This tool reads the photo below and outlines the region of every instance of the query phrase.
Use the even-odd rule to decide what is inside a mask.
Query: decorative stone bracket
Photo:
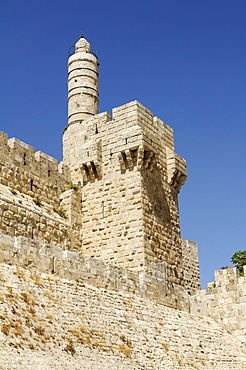
[[[183,175],[179,170],[175,170],[171,179],[169,183],[170,183],[171,186],[177,190],[178,193],[184,184],[187,178],[187,176]]]
[[[95,163],[92,161],[91,161],[84,164],[83,163],[82,170],[83,182],[93,181],[94,180],[101,177],[101,167],[100,165]]]
[[[146,149],[142,146],[133,149],[129,149],[120,152],[118,157],[119,159],[121,170],[124,171],[128,168],[129,169],[133,169],[136,165],[138,170],[148,169],[148,170],[152,171],[156,163],[156,157],[153,151]]]
[[[100,139],[94,139],[96,140],[91,139],[90,141],[86,143],[82,146],[82,150],[80,158],[81,163],[80,161],[79,167],[81,168],[82,172],[83,182],[89,182],[101,177],[102,159],[102,144]]]
[[[167,154],[167,164],[168,182],[178,193],[184,184],[187,178],[186,163],[186,161],[175,153],[171,152]]]

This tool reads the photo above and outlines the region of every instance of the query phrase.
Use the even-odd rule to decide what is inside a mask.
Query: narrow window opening
[[[24,165],[26,165],[26,154],[24,152],[23,161]]]
[[[126,145],[128,140],[128,139],[126,137],[125,142]]]
[[[98,130],[97,123],[95,129],[95,134],[98,134]]]
[[[50,168],[48,171],[48,177],[50,177]]]
[[[33,180],[31,180],[30,183],[30,190],[33,191]]]
[[[104,219],[104,208],[105,204],[104,206],[104,201],[101,202],[102,206],[102,216]]]

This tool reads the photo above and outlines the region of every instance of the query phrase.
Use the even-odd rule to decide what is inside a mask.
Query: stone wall
[[[49,200],[43,201],[32,197],[24,193],[4,185],[0,184],[0,230],[5,232],[12,236],[24,236],[34,240],[49,243],[53,245],[58,245],[62,248],[76,250],[81,247],[81,239],[80,224],[81,226],[80,214],[78,210],[78,204],[80,205],[81,196],[79,191],[68,190],[61,193],[61,198],[60,205],[55,207],[51,207]]]
[[[63,370],[72,369],[103,370],[109,368],[113,370],[154,370],[186,370],[190,369],[217,370],[246,369],[246,347],[221,325],[210,318],[202,318],[158,304],[154,301],[141,298],[128,292],[111,290],[104,287],[88,285],[83,279],[76,280],[61,279],[58,275],[45,273],[39,274],[31,266],[24,268],[0,264],[0,370],[34,370]],[[91,269],[97,275],[97,269],[95,265]]]
[[[10,139],[2,131],[0,137],[1,166],[0,179],[0,229],[12,236],[21,236],[72,251],[77,251],[85,256],[103,260],[104,262],[134,269],[150,274],[158,268],[161,274],[165,269],[165,279],[171,283],[183,285],[183,259],[180,244],[177,198],[178,189],[166,182],[170,172],[175,173],[175,167],[168,167],[166,160],[167,153],[173,151],[173,136],[171,128],[159,119],[152,117],[152,113],[136,101],[114,110],[114,117],[111,121],[108,113],[101,113],[78,125],[74,124],[68,128],[71,132],[68,136],[64,135],[64,153],[67,163],[58,164],[55,159],[41,152],[34,152],[34,148],[14,138]],[[74,188],[71,180],[77,183],[78,187]],[[69,181],[72,186],[67,188]]]
[[[169,283],[165,278],[165,268],[161,270],[160,266],[152,267],[151,273],[138,272],[103,263],[102,261],[91,258],[85,258],[80,254],[67,250],[63,250],[59,247],[41,243],[24,237],[14,237],[0,231],[0,262],[4,263],[13,264],[22,267],[31,268],[38,273],[52,273],[62,278],[79,281],[80,280],[88,284],[106,289],[114,290],[120,293],[127,293],[136,295],[147,298],[164,305],[185,311],[189,311],[189,305],[187,292],[182,286]]]
[[[235,335],[242,341],[246,342],[246,319],[245,321],[246,313],[246,266],[244,266],[244,276],[240,276],[236,268],[231,268],[215,271],[215,283],[210,283],[208,289],[197,292],[195,296],[191,297],[191,312],[192,312],[198,315],[208,315],[224,325]]]
[[[182,254],[184,270],[184,285],[187,290],[189,295],[193,295],[194,294],[199,290],[201,289],[200,280],[200,274],[198,254],[198,248],[197,244],[191,241],[184,239],[182,239]]]
[[[52,207],[59,204],[59,197],[62,190],[70,179],[68,168],[62,163],[58,165],[58,161],[57,160],[42,152],[35,152],[33,147],[15,138],[8,139],[8,135],[4,132],[0,132],[0,184],[7,186],[14,190],[45,202]]]

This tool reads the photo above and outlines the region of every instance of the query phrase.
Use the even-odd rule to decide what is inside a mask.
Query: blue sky
[[[68,50],[79,38],[82,31],[93,47],[97,49],[100,62],[100,113],[134,100],[139,101],[173,128],[175,132],[176,152],[187,160],[189,179],[181,191],[179,200],[182,236],[198,243],[202,283],[205,288],[206,283],[213,280],[213,271],[228,263],[235,250],[246,249],[245,212],[245,188],[246,81],[246,2],[242,0],[154,0],[150,1],[128,0],[61,1],[55,0],[2,0],[0,4],[0,48],[1,52],[0,67],[0,96],[1,120],[0,129],[17,138],[61,160],[61,142],[62,132],[67,123],[67,64]]]

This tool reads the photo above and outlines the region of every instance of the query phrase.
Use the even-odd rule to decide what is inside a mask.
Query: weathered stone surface
[[[100,370],[108,367],[115,369],[199,369],[213,370],[246,369],[246,346],[211,318],[200,318],[190,314],[169,308],[127,293],[119,293],[103,288],[97,288],[80,281],[76,282],[47,274],[37,275],[34,271],[2,264],[0,286],[0,369],[19,369],[32,370],[36,367],[40,369],[55,369],[82,368]]]
[[[231,268],[215,271],[215,283],[210,283],[207,290],[198,291],[195,296],[191,298],[191,312],[198,315],[200,314],[212,317],[218,322],[223,324],[235,335],[242,341],[246,343],[246,266],[244,266],[244,275],[240,276],[236,268]]]
[[[153,118],[153,114],[138,102],[134,101],[121,107],[115,108],[111,120],[107,113],[95,115],[91,118],[70,125],[65,132],[63,140],[64,150],[64,162],[71,170],[71,181],[82,183],[82,221],[83,237],[81,250],[87,257],[92,256],[103,260],[108,263],[114,263],[129,268],[133,268],[140,271],[148,270],[151,264],[163,262],[167,264],[166,280],[183,286],[183,264],[177,196],[181,186],[186,178],[186,170],[185,161],[174,153],[173,135],[171,128],[158,118]]]

